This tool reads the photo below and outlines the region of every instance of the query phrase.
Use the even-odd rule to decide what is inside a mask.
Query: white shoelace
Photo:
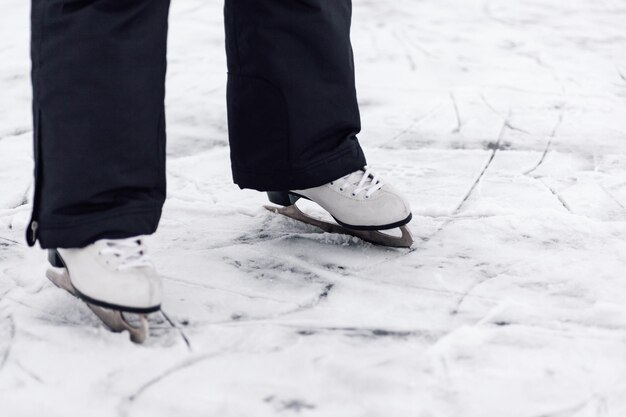
[[[366,191],[365,198],[370,198],[374,193],[382,188],[386,184],[369,168],[365,166],[365,169],[356,171],[343,177],[338,180],[331,183],[344,181],[340,187],[340,191],[343,191],[347,189],[351,186],[357,186],[352,192],[352,196],[356,196],[363,191]]]
[[[144,267],[152,267],[152,264],[147,253],[147,249],[143,242],[143,238],[133,238],[114,240],[103,240],[104,247],[99,251],[100,255],[109,257],[113,262],[117,270],[123,270]]]

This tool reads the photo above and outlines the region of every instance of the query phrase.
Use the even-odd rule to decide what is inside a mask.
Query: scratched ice
[[[361,137],[371,165],[394,180],[410,197],[416,220],[410,225],[417,242],[411,251],[378,248],[347,237],[325,234],[263,210],[264,195],[234,187],[230,178],[225,117],[225,65],[220,1],[175,0],[172,11],[167,105],[169,133],[168,198],[160,231],[151,240],[155,261],[165,278],[167,319],[156,320],[153,336],[145,346],[131,345],[126,335],[107,333],[85,306],[44,279],[45,253],[25,248],[22,234],[30,212],[32,173],[27,0],[3,0],[0,33],[0,414],[4,416],[115,416],[250,416],[587,417],[626,416],[626,4],[621,0],[419,0],[354,0],[354,44],[364,127]]]

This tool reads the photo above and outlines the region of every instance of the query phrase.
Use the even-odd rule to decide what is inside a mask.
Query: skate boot
[[[159,310],[162,298],[162,285],[153,265],[147,258],[146,248],[141,237],[116,240],[100,240],[88,246],[78,249],[58,249],[49,251],[49,260],[52,266],[45,275],[55,284],[86,302],[90,309],[114,332],[129,331],[131,339],[137,343],[142,343],[148,335],[148,324],[146,315]]]
[[[395,247],[410,247],[413,242],[410,232],[405,225],[410,222],[412,215],[408,202],[391,186],[383,181],[366,167],[324,185],[304,190],[294,190],[283,192],[268,192],[270,201],[283,207],[265,206],[269,210],[320,228],[326,232],[352,235],[374,244]],[[323,221],[310,216],[301,211],[295,204],[302,197],[318,204],[334,218],[337,224]],[[380,232],[396,228],[400,228],[401,236]]]

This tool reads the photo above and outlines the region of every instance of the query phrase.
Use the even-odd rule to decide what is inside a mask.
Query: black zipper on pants
[[[31,11],[31,37],[38,29],[36,44],[31,40],[32,77],[33,93],[33,124],[34,176],[33,199],[32,213],[30,221],[26,230],[26,241],[29,246],[34,246],[38,239],[38,230],[40,226],[40,208],[42,173],[42,113],[40,106],[41,101],[40,74],[42,64],[42,50],[46,16],[50,8],[54,6],[54,2],[46,2],[42,0],[33,0]]]
[[[39,228],[39,214],[40,200],[41,178],[41,114],[40,110],[35,110],[34,137],[34,181],[33,204],[31,219],[26,231],[26,240],[30,248],[36,244],[38,237],[37,233]]]

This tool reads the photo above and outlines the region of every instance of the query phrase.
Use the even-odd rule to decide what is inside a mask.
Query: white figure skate
[[[133,342],[141,343],[146,340],[149,330],[147,314],[159,311],[162,298],[162,283],[153,266],[146,256],[146,248],[141,237],[116,240],[100,240],[84,248],[76,249],[58,249],[49,251],[49,260],[52,266],[45,275],[57,286],[82,299],[110,330],[117,332],[128,331]],[[130,320],[130,316],[137,316],[135,320]]]
[[[392,247],[411,247],[413,240],[406,224],[410,222],[412,215],[408,202],[391,186],[385,183],[367,167],[362,170],[356,171],[328,184],[304,190],[293,190],[285,192],[269,192],[268,195],[271,202],[283,207],[265,206],[268,210],[317,227],[327,232],[345,234],[357,237],[374,244]],[[305,214],[295,204],[301,198],[305,198],[318,204],[334,218],[337,224],[324,221]],[[402,236],[395,236],[381,231],[399,228]]]

